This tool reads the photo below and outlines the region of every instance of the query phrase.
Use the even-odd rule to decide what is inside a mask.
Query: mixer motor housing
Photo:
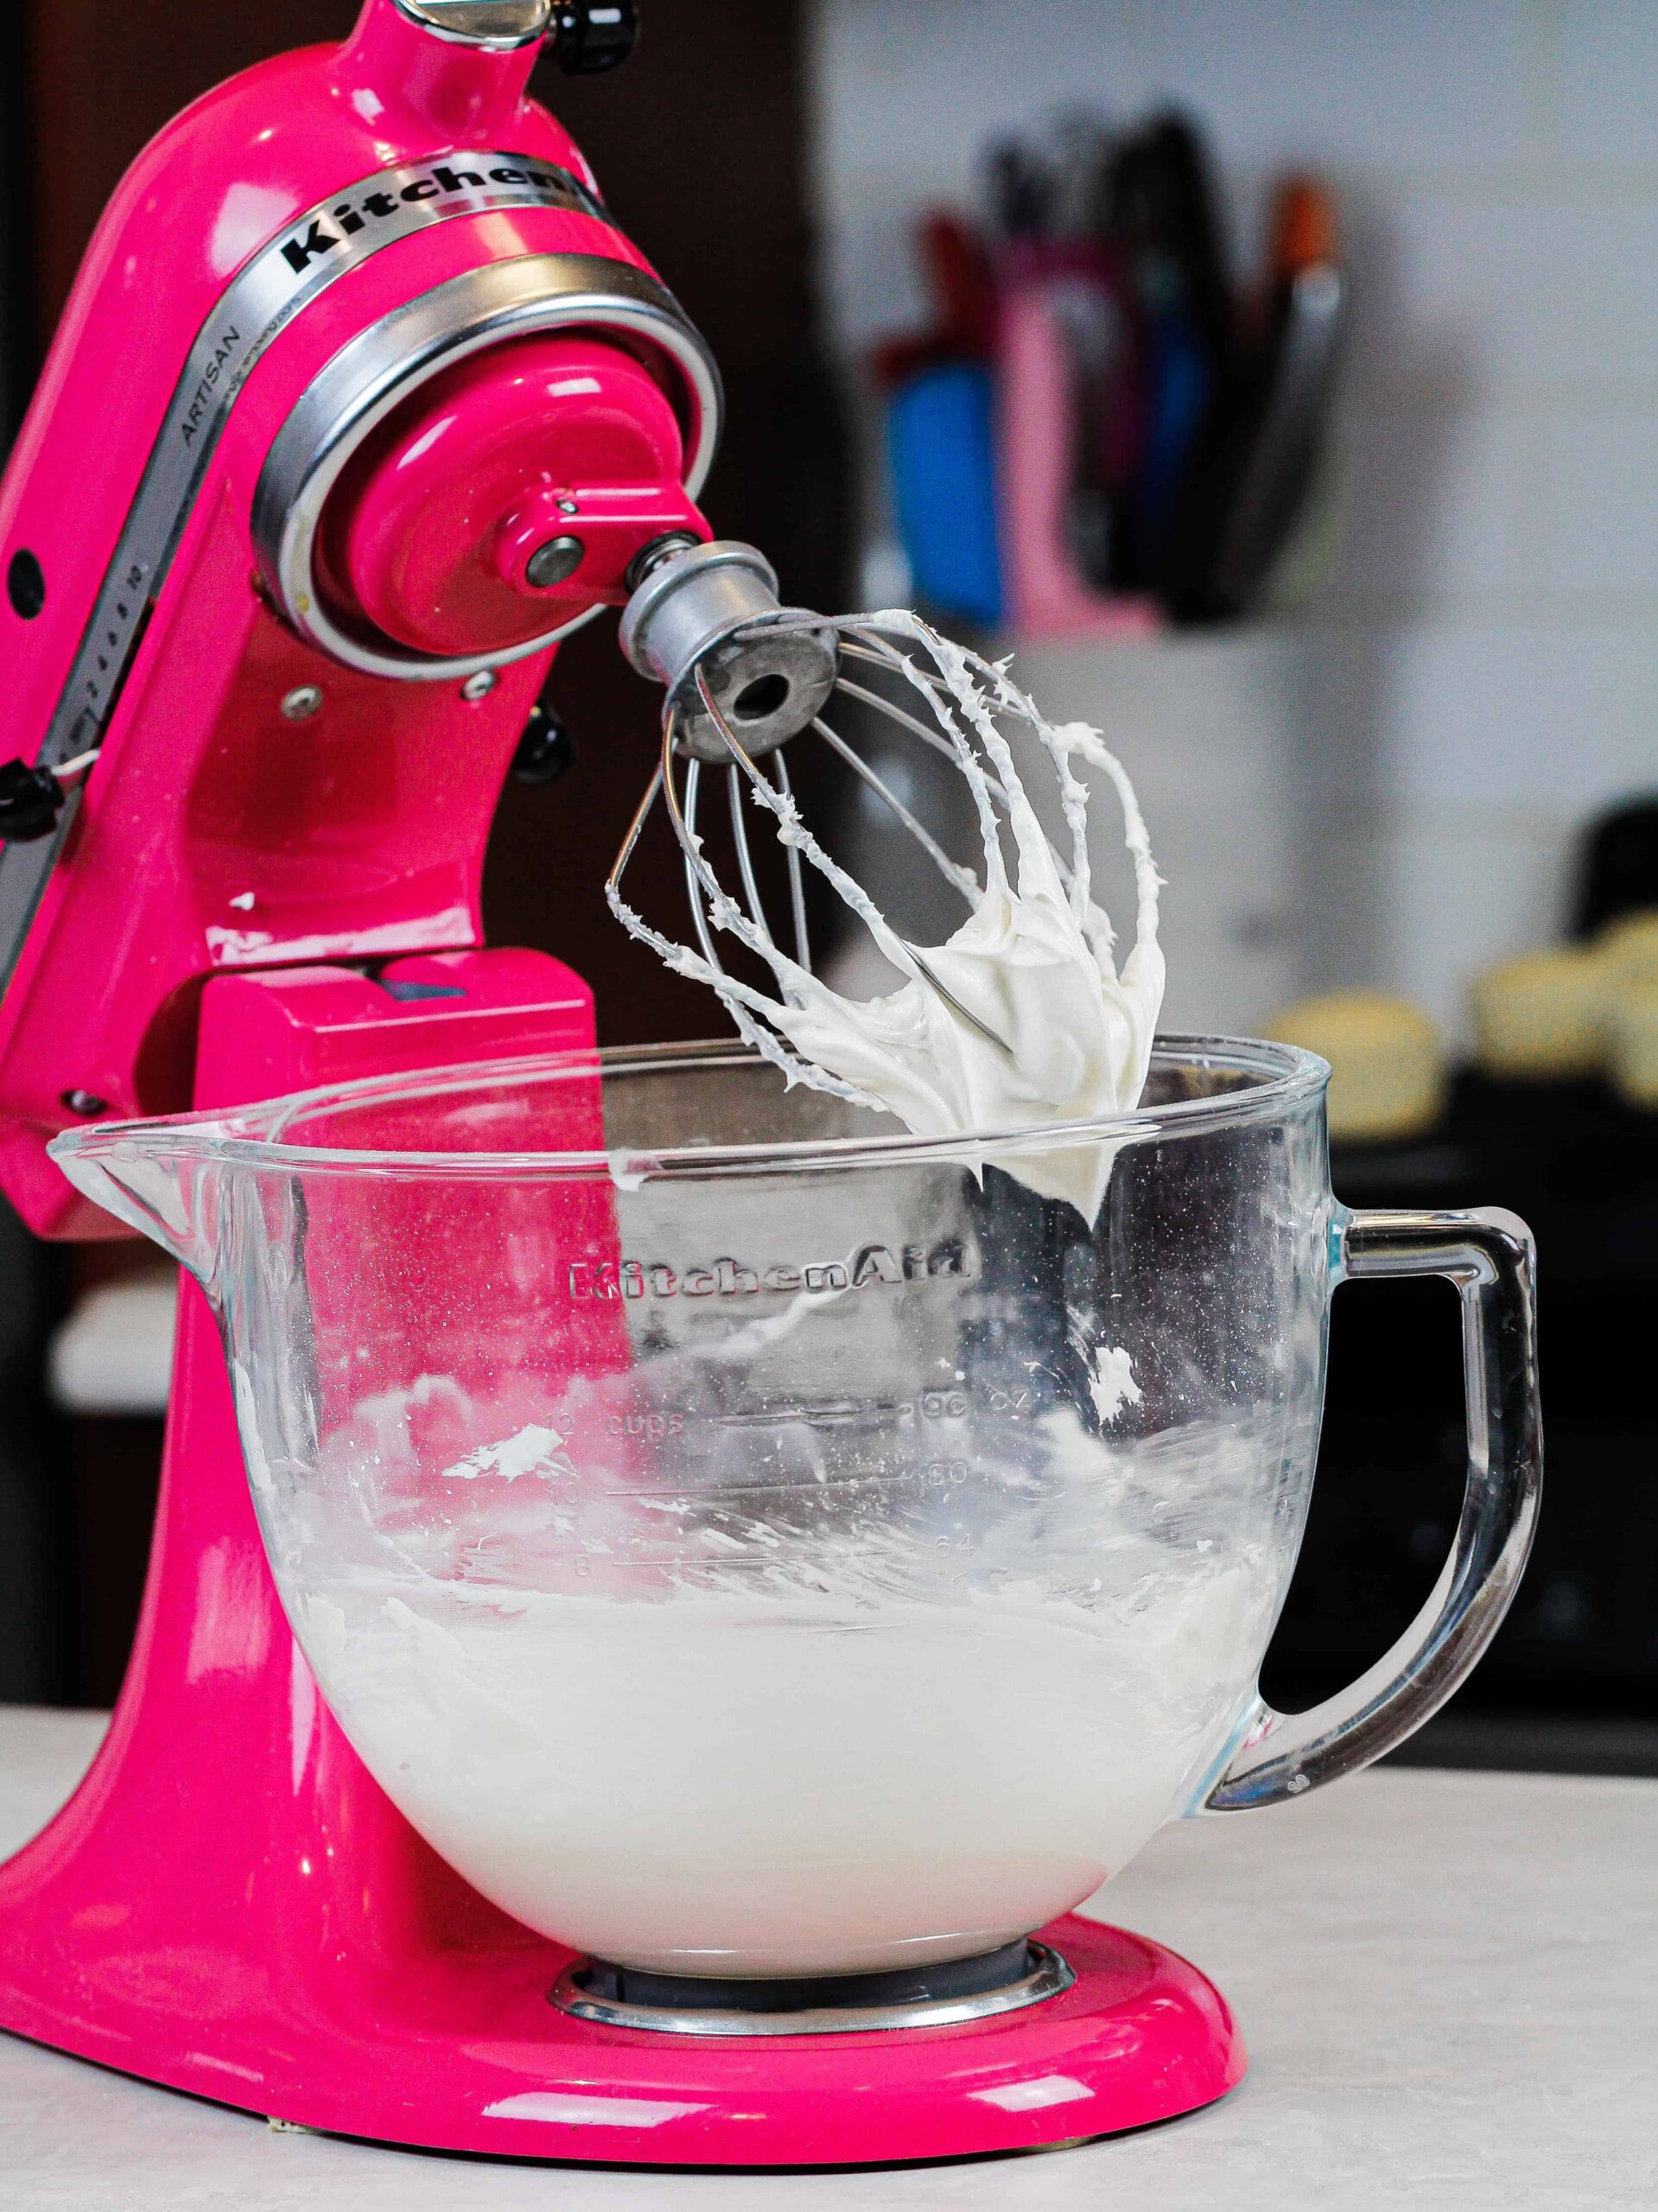
[[[620,605],[633,557],[667,531],[691,543],[711,536],[695,503],[721,427],[718,372],[683,312],[609,216],[580,150],[524,88],[543,30],[578,60],[612,58],[632,9],[549,8],[547,0],[369,0],[348,41],[267,61],[198,101],[138,156],[94,236],[0,493],[0,637],[15,785],[31,802],[0,824],[0,1184],[37,1232],[83,1237],[125,1233],[76,1195],[43,1154],[49,1137],[76,1119],[156,1112],[188,1104],[202,986],[209,976],[476,946],[480,859],[499,789],[561,638],[605,605]]]

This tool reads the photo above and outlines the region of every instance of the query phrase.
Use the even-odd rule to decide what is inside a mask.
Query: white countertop
[[[1407,2204],[1416,2212],[1573,2212],[1658,2205],[1658,1783],[1391,1770],[1364,1776],[1274,1812],[1187,1823],[1166,1832],[1109,1891],[1103,1916],[1154,1935],[1203,1964],[1232,2000],[1251,2049],[1250,2078],[1224,2103],[1157,2130],[1039,2157],[863,2172],[748,2176],[527,2167],[380,2150],[264,2126],[0,2036],[0,2204],[15,2212],[898,2212],[899,2208],[1134,2212],[1356,2212]],[[95,1719],[0,1707],[0,1853],[16,1847],[67,1794],[96,1745]]]

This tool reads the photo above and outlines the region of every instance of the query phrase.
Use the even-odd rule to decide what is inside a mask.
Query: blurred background
[[[1131,770],[1168,884],[1168,1023],[1287,1037],[1332,1059],[1336,1190],[1350,1204],[1510,1204],[1540,1240],[1549,1487],[1534,1566],[1492,1655],[1408,1757],[1658,1773],[1658,1417],[1639,1377],[1658,1313],[1658,10],[1642,0],[645,0],[641,50],[621,77],[537,85],[583,144],[613,206],[707,334],[727,375],[730,429],[704,504],[721,531],[765,547],[793,600],[830,607],[912,603],[1014,668],[1052,718],[1098,725]],[[136,1251],[35,1247],[8,1217],[0,1232],[0,1698],[105,1705],[118,1688],[143,1582],[165,1396],[171,1288]],[[242,15],[197,1],[19,0],[0,23],[0,442],[15,434],[78,260],[108,192],[147,136],[208,84],[279,48],[344,34],[353,0],[276,0]],[[1265,1685],[1280,1704],[1306,1703],[1377,1656],[1423,1599],[1446,1552],[1464,1481],[1458,1355],[1448,1287],[1353,1286],[1337,1301],[1324,1451],[1305,1550]],[[600,868],[626,826],[654,738],[655,704],[598,624],[565,649],[552,688],[577,753],[558,784],[504,795],[486,881],[491,936],[571,954],[596,987],[608,1042],[704,1033],[709,1003],[626,942],[603,911]],[[880,878],[883,830],[842,799],[858,874]]]

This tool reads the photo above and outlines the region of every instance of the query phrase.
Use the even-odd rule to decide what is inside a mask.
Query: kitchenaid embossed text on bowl
[[[79,1186],[167,1243],[198,1275],[221,1315],[255,1503],[282,1598],[323,1693],[368,1768],[404,1815],[474,1886],[535,1930],[620,1967],[702,1977],[853,1975],[988,1955],[1077,1906],[1175,1814],[1289,1795],[1385,1749],[1443,1696],[1490,1634],[1524,1558],[1534,1487],[1523,1233],[1505,1217],[1350,1216],[1328,1190],[1322,1063],[1286,1047],[1170,1039],[1158,1048],[1145,1108],[1115,1122],[951,1141],[913,1139],[729,1047],[572,1056],[344,1086],[232,1114],[72,1133],[55,1150]],[[1450,1273],[1465,1285],[1475,1466],[1458,1549],[1426,1612],[1388,1663],[1328,1707],[1287,1722],[1261,1707],[1256,1676],[1296,1559],[1316,1455],[1330,1293],[1359,1270]],[[1095,1152],[1108,1192],[1095,1220],[1020,1180],[1020,1154]]]

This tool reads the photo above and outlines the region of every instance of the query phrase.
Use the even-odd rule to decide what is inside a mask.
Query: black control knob
[[[573,738],[556,709],[540,702],[532,710],[512,761],[511,773],[516,779],[532,786],[549,785],[561,779],[573,765],[575,750]]]
[[[50,770],[16,760],[0,766],[0,843],[32,842],[49,836],[54,832],[66,798],[65,789]]]
[[[639,29],[638,0],[555,0],[550,38],[560,68],[570,75],[598,73],[614,68],[630,56],[638,42]]]

